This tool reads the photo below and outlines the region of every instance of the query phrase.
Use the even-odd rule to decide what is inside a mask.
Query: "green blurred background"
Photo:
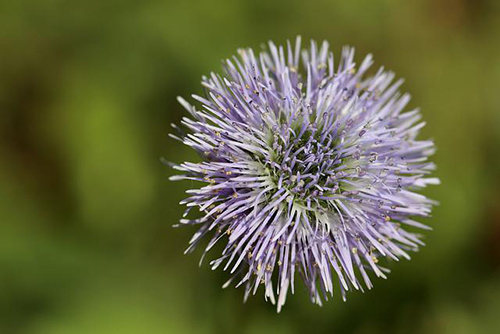
[[[500,1],[493,0],[359,1],[204,1],[2,0],[0,6],[0,333],[78,333],[418,333],[500,333],[500,121]],[[375,55],[376,66],[384,65],[406,79],[403,89],[412,93],[411,107],[421,106],[427,124],[421,138],[433,137],[439,149],[434,158],[443,185],[426,190],[426,194],[441,202],[427,223],[435,229],[426,236],[427,246],[413,256],[413,260],[390,264],[392,272],[388,280],[376,279],[374,291],[349,293],[347,304],[336,298],[321,308],[310,303],[301,284],[278,316],[274,306],[264,303],[262,293],[243,304],[242,289],[220,290],[228,275],[197,264],[201,250],[189,255],[182,255],[193,228],[172,229],[182,212],[178,204],[190,184],[168,182],[172,171],[160,163],[160,156],[175,162],[198,158],[186,148],[167,137],[170,122],[178,122],[184,113],[175,96],[201,92],[200,76],[221,68],[220,60],[234,53],[237,47],[257,47],[271,38],[279,44],[298,35],[319,40],[327,39],[337,54],[345,43],[357,47],[357,60],[370,51]]]

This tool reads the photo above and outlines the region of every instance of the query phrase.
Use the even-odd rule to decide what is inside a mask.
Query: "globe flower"
[[[184,174],[172,176],[171,180],[193,180],[198,187],[188,190],[189,197],[180,203],[188,206],[180,225],[199,226],[186,252],[190,252],[207,235],[211,236],[202,258],[218,241],[224,244],[223,254],[209,263],[213,269],[221,267],[232,275],[224,287],[232,283],[245,286],[245,300],[262,286],[266,300],[277,303],[278,313],[284,304],[289,290],[293,293],[296,277],[301,276],[313,302],[320,304],[338,291],[345,301],[346,291],[371,289],[373,276],[385,278],[389,270],[383,267],[384,262],[410,257],[408,252],[417,250],[423,243],[417,229],[429,228],[414,219],[428,217],[434,202],[416,192],[427,185],[440,183],[438,179],[427,177],[436,166],[426,159],[436,151],[432,141],[416,139],[418,132],[425,125],[418,110],[405,111],[411,96],[398,93],[403,80],[394,81],[394,74],[381,68],[373,75],[364,75],[372,64],[372,55],[367,55],[358,67],[354,61],[354,48],[345,47],[337,65],[326,41],[319,48],[313,40],[309,49],[302,50],[299,36],[295,45],[277,46],[270,41],[267,49],[256,55],[252,49],[239,49],[239,56],[224,61],[224,75],[213,74],[202,79],[205,95],[192,97],[199,102],[198,108],[179,97],[179,101],[191,115],[181,121],[187,133],[173,124],[180,134],[172,136],[199,153],[201,160],[173,166]],[[200,212],[196,218],[186,219],[191,208]]]

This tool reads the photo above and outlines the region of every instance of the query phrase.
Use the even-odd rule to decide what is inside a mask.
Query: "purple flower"
[[[196,219],[182,219],[180,223],[199,227],[186,252],[191,251],[206,234],[212,236],[205,253],[219,241],[226,245],[220,257],[210,262],[213,269],[220,266],[232,274],[225,287],[235,280],[236,286],[245,285],[245,299],[263,285],[265,296],[281,310],[289,290],[293,292],[297,272],[307,287],[313,302],[319,304],[336,290],[345,298],[346,290],[372,288],[371,276],[385,277],[388,270],[380,264],[387,259],[409,258],[408,251],[417,251],[422,242],[413,227],[428,229],[413,218],[429,216],[434,202],[415,192],[429,184],[439,184],[439,179],[427,177],[436,166],[426,160],[435,150],[433,142],[415,139],[423,124],[419,110],[403,111],[411,97],[397,92],[403,80],[393,82],[394,74],[381,68],[372,76],[364,75],[372,63],[371,55],[366,56],[358,68],[354,62],[354,48],[345,47],[337,66],[326,41],[318,48],[314,41],[309,50],[301,50],[299,36],[294,46],[278,47],[270,41],[268,50],[256,55],[252,49],[239,50],[239,56],[225,61],[224,76],[213,74],[203,78],[202,84],[207,89],[204,97],[192,95],[200,104],[199,110],[180,97],[179,101],[187,110],[192,118],[183,118],[182,123],[187,129],[187,135],[174,125],[181,136],[172,135],[201,154],[202,162],[186,162],[173,167],[183,173],[170,179],[200,181],[199,187],[186,191],[191,196],[181,202],[187,206],[185,217],[194,206],[202,215]]]

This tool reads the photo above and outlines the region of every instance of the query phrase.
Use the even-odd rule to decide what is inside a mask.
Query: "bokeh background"
[[[287,0],[216,1],[2,0],[0,6],[0,334],[155,333],[500,333],[500,2],[495,0],[357,1]],[[376,66],[384,65],[406,79],[403,89],[412,93],[411,107],[421,106],[427,124],[421,138],[434,138],[439,150],[434,158],[443,185],[429,188],[425,194],[441,202],[427,223],[435,229],[425,239],[427,246],[410,260],[392,264],[389,280],[376,279],[374,291],[350,293],[346,304],[336,298],[321,308],[310,303],[306,292],[301,285],[280,314],[259,295],[242,304],[243,289],[220,289],[227,276],[225,272],[212,272],[207,265],[197,267],[201,249],[190,255],[182,255],[193,228],[172,229],[182,212],[178,204],[189,184],[168,182],[172,171],[160,162],[161,157],[177,162],[198,158],[180,144],[168,138],[169,124],[186,115],[175,98],[201,92],[200,76],[221,68],[221,59],[233,54],[238,47],[257,47],[271,39],[281,44],[297,35],[318,40],[327,39],[337,54],[345,43],[357,47],[357,60],[370,51],[375,55]]]

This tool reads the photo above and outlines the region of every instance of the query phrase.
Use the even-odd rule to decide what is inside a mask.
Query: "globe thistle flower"
[[[415,217],[428,217],[434,202],[415,192],[427,185],[440,183],[437,179],[427,177],[435,166],[426,159],[435,152],[434,142],[415,138],[424,124],[418,110],[404,111],[411,96],[397,92],[403,80],[394,81],[394,74],[381,68],[373,75],[364,75],[372,64],[372,55],[366,56],[358,68],[354,61],[354,48],[345,47],[337,65],[326,41],[319,48],[313,40],[309,49],[301,50],[300,37],[294,46],[278,47],[270,41],[268,50],[256,55],[252,49],[239,50],[239,56],[224,61],[224,76],[213,73],[201,81],[207,92],[202,96],[192,95],[202,106],[198,109],[183,99],[177,98],[192,117],[181,120],[188,133],[173,125],[181,135],[171,135],[199,153],[202,161],[173,165],[184,174],[173,176],[171,180],[189,180],[202,182],[199,188],[188,190],[189,197],[181,202],[188,207],[180,224],[199,226],[186,252],[192,251],[205,235],[211,235],[205,254],[220,240],[225,246],[220,257],[210,262],[212,269],[221,267],[232,274],[225,287],[235,280],[236,286],[245,285],[245,299],[263,286],[266,300],[277,303],[278,312],[285,302],[288,291],[294,292],[295,279],[300,274],[313,302],[320,304],[337,290],[345,300],[347,290],[372,288],[371,276],[385,277],[389,269],[382,267],[382,260],[409,259],[408,251],[416,251],[423,243],[414,228],[428,229],[425,225],[415,221]],[[202,214],[200,218],[186,219],[188,213],[194,207]]]

